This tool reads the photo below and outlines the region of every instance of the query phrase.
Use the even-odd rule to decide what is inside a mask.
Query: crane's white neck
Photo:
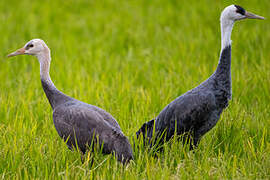
[[[44,91],[53,109],[58,105],[63,103],[72,99],[61,92],[56,88],[51,79],[49,73],[51,57],[50,56],[50,52],[49,48],[45,48],[43,51],[35,55],[38,59],[40,64],[40,73],[41,81],[43,88]]]
[[[231,33],[233,28],[234,22],[234,21],[229,19],[223,18],[221,18],[221,39],[222,37],[221,42],[221,51],[225,48],[231,45]]]
[[[49,72],[50,68],[50,60],[51,62],[50,50],[48,49],[46,49],[38,54],[36,54],[37,59],[38,58],[40,65],[40,77],[42,81],[44,81],[50,85],[54,87],[54,85],[52,81],[51,80]]]

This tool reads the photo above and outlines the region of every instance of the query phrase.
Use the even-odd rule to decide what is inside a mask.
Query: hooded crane
[[[187,92],[176,99],[166,106],[155,119],[145,123],[142,126],[136,133],[137,137],[141,134],[143,134],[143,140],[151,145],[155,144],[159,144],[169,140],[175,134],[184,136],[182,140],[190,142],[190,150],[197,146],[202,136],[214,127],[219,119],[222,112],[227,107],[232,95],[231,80],[231,33],[235,22],[244,19],[263,19],[265,18],[248,12],[238,5],[231,5],[226,7],[221,14],[220,20],[221,28],[221,52],[218,65],[216,71],[205,81],[195,88]]]
[[[121,130],[116,120],[108,113],[102,109],[95,106],[84,103],[68,96],[63,93],[56,88],[51,79],[49,73],[51,57],[50,54],[50,50],[42,39],[33,39],[27,43],[24,47],[8,55],[8,57],[25,54],[36,56],[40,64],[40,74],[42,86],[45,93],[53,110],[53,119],[55,127],[60,137],[64,139],[69,149],[72,149],[78,147],[80,151],[84,154],[92,144],[90,143],[99,141],[99,146],[103,146],[103,153],[108,154],[114,152],[119,162],[126,163],[133,158],[131,146],[127,138]]]

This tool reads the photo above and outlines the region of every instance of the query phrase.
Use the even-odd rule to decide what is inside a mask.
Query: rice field
[[[70,0],[66,1],[40,0],[1,0],[0,5],[0,132],[0,179],[7,179],[270,179],[270,52],[270,33],[269,14],[270,4],[269,0],[235,1],[216,1],[138,0],[102,0],[98,1],[88,0]],[[238,4],[248,10],[268,18],[264,21],[247,20],[236,23],[232,34],[232,75],[233,97],[228,108],[224,111],[217,125],[208,133],[203,138],[197,149],[191,152],[179,142],[173,140],[165,145],[164,150],[156,158],[150,149],[142,146],[141,142],[134,140],[135,133],[143,123],[155,117],[166,105],[186,91],[196,86],[206,79],[215,71],[220,51],[220,32],[219,17],[222,10],[230,4]],[[96,152],[92,164],[87,161],[82,165],[79,152],[69,150],[57,133],[53,124],[52,111],[41,86],[38,61],[35,57],[19,56],[7,60],[6,55],[20,47],[33,38],[42,38],[51,49],[52,57],[50,74],[54,83],[59,90],[70,96],[90,104],[101,107],[114,116],[132,145],[137,144],[134,150],[134,161],[124,167],[111,155],[106,155]]]

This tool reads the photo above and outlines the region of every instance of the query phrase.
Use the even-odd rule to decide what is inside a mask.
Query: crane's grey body
[[[152,120],[144,124],[141,129],[137,133],[138,136],[141,133],[145,134],[147,130],[147,136],[151,139],[153,135],[153,126],[158,136],[163,135],[162,140],[169,140],[175,133],[179,135],[189,132],[192,136],[193,144],[196,145],[202,136],[216,125],[224,108],[228,107],[228,103],[231,98],[231,73],[230,69],[231,59],[231,47],[229,46],[222,51],[219,64],[217,69],[215,73],[208,79],[197,87],[187,92],[176,99],[166,106],[155,119],[155,121]]]
[[[216,71],[210,78],[197,87],[189,91],[176,99],[163,109],[156,119],[156,123],[155,127],[157,132],[163,132],[166,128],[167,140],[173,135],[175,131],[179,134],[182,134],[186,132],[190,132],[193,136],[194,145],[198,144],[197,143],[204,134],[214,127],[219,119],[223,109],[227,107],[228,103],[231,98],[231,73],[230,69],[231,61],[231,47],[229,46],[223,50],[220,58],[220,62]]]
[[[124,163],[128,161],[133,158],[132,151],[130,144],[128,140],[124,135],[121,130],[119,125],[115,119],[108,113],[102,109],[98,107],[84,103],[68,96],[59,91],[53,86],[52,86],[50,81],[42,80],[41,81],[45,93],[50,103],[53,110],[53,119],[55,127],[60,137],[66,141],[68,147],[71,149],[78,147],[80,151],[84,154],[91,146],[94,147],[91,143],[97,143],[98,138],[99,145],[102,146],[103,153],[107,154],[115,152],[118,160]]]

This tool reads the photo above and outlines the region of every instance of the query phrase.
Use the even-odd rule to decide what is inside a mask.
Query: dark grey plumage
[[[216,125],[224,108],[228,107],[228,103],[231,98],[231,73],[230,69],[231,59],[231,47],[229,46],[222,51],[220,59],[219,64],[215,73],[208,79],[197,87],[193,89],[182,95],[173,101],[162,110],[155,120],[156,121],[152,120],[144,124],[137,132],[137,136],[142,133],[144,137],[148,137],[148,139],[151,139],[153,135],[153,128],[155,127],[156,136],[160,138],[161,134],[163,135],[160,142],[166,141],[170,139],[176,131],[176,134],[181,135],[185,133],[189,133],[194,145],[196,146],[202,136]]]

